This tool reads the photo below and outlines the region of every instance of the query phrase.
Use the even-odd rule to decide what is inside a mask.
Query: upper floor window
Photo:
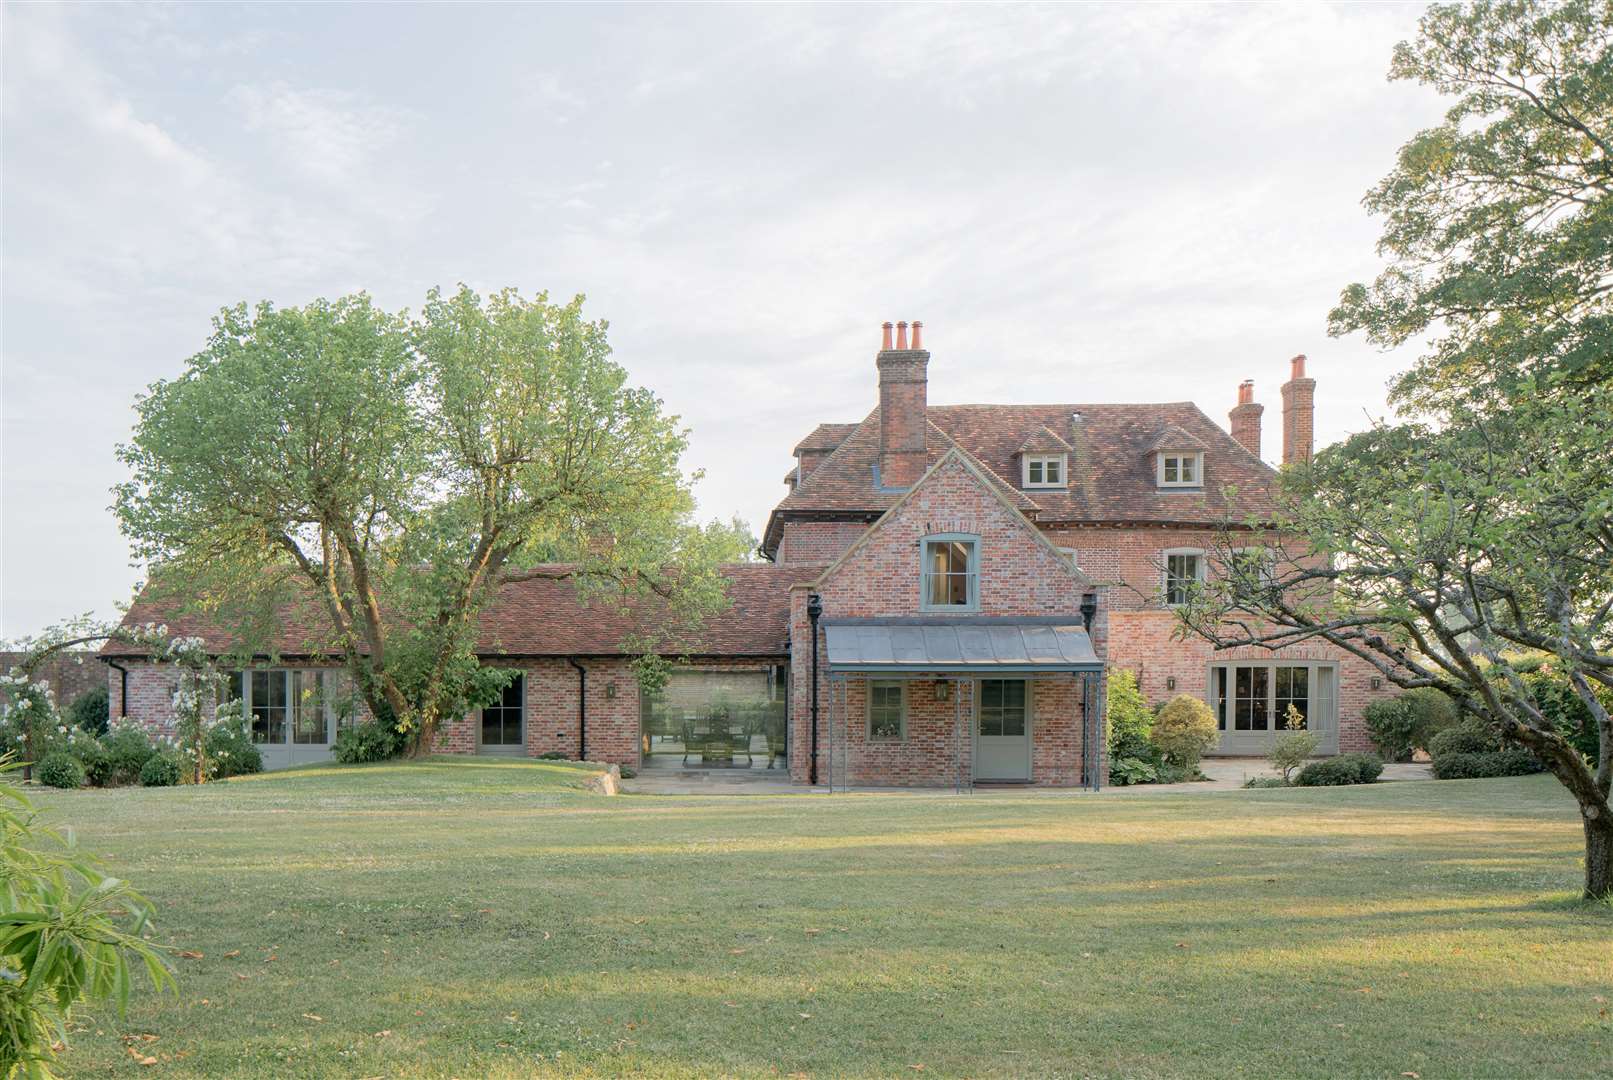
[[[922,560],[921,607],[927,609],[954,610],[970,610],[978,607],[978,537],[966,535],[949,534],[926,538],[923,543]]]
[[[1067,558],[1072,567],[1080,570],[1080,564],[1079,553],[1077,549],[1066,547],[1059,547],[1058,551]]]
[[[1180,549],[1164,552],[1164,579],[1162,591],[1164,602],[1169,605],[1179,605],[1188,603],[1194,588],[1204,580],[1205,562],[1203,553],[1196,549]]]
[[[1065,485],[1066,465],[1066,455],[1026,455],[1023,459],[1023,487],[1059,487]]]
[[[1166,452],[1158,454],[1158,471],[1157,480],[1160,487],[1202,487],[1202,477],[1203,455],[1199,452]]]

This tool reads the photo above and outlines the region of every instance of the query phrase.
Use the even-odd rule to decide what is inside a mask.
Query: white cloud
[[[240,85],[231,90],[227,99],[238,109],[248,130],[269,135],[281,160],[306,177],[339,189],[371,184],[379,179],[381,153],[400,138],[410,124],[406,113],[400,110],[366,104],[349,92],[314,89],[297,89],[280,83],[269,86]]]

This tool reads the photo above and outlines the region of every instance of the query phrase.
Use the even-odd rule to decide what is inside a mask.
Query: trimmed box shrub
[[[1149,740],[1167,760],[1190,776],[1194,775],[1204,752],[1217,743],[1219,736],[1214,713],[1206,703],[1192,695],[1181,694],[1167,702],[1156,717],[1149,735]]]
[[[1495,752],[1501,749],[1500,739],[1487,724],[1476,720],[1469,720],[1441,732],[1430,740],[1429,753],[1435,760],[1453,753],[1478,754]]]
[[[76,789],[83,786],[85,779],[85,771],[78,759],[65,751],[56,751],[47,755],[40,763],[37,773],[40,784],[63,789]]]
[[[1382,773],[1383,763],[1376,755],[1352,753],[1310,763],[1300,770],[1295,782],[1298,786],[1337,786],[1374,783]]]
[[[1393,761],[1409,760],[1414,749],[1418,744],[1421,718],[1414,704],[1403,695],[1395,698],[1371,701],[1362,712],[1372,742],[1385,759]]]
[[[1431,769],[1436,779],[1468,779],[1526,775],[1541,772],[1544,766],[1531,754],[1521,749],[1507,749],[1490,752],[1450,752],[1435,758]]]
[[[137,724],[123,723],[114,726],[101,741],[108,755],[108,783],[125,784],[137,782],[146,763],[157,752],[147,732]]]

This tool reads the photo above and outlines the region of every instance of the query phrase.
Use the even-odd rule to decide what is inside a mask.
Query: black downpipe
[[[120,664],[108,658],[107,662],[110,667],[120,672],[120,693],[119,718],[127,718],[127,690],[128,670]]]
[[[579,706],[578,710],[579,726],[579,746],[578,761],[586,761],[586,704],[587,682],[587,669],[573,658],[568,658],[568,662],[579,674]]]
[[[818,748],[819,692],[818,682],[819,648],[818,621],[822,613],[822,599],[817,593],[809,594],[807,602],[807,612],[811,626],[812,643],[811,662],[811,683],[809,785],[816,786],[818,782]]]

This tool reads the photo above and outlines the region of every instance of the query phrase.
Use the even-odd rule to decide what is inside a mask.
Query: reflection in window
[[[982,680],[980,685],[979,734],[983,737],[1005,736],[1009,737],[1022,736],[1026,733],[1026,682],[1022,680],[989,680]]]
[[[900,681],[884,682],[877,681],[869,683],[868,694],[868,737],[870,741],[900,741],[905,738],[906,706],[906,684]]]
[[[977,593],[976,543],[972,540],[962,539],[934,539],[924,542],[923,587],[924,606],[932,608],[962,608],[975,606]]]

